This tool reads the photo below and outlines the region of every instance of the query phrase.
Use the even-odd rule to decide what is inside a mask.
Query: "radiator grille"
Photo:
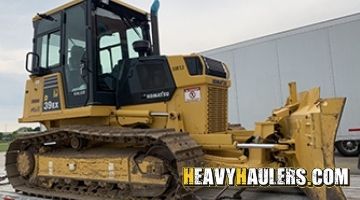
[[[227,88],[209,87],[208,90],[208,131],[209,133],[214,132],[219,132],[226,131],[228,121],[227,120],[227,112],[228,106],[227,108],[228,97]]]

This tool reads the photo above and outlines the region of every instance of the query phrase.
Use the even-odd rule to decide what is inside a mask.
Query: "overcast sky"
[[[360,12],[360,0],[224,0],[220,1],[210,0],[161,0],[160,16],[160,33],[162,53],[171,54],[184,54],[198,52],[239,42],[254,38],[303,26]],[[32,16],[68,2],[67,0],[25,0],[7,1],[1,0],[0,5],[1,9],[0,18],[0,98],[0,131],[12,131],[18,127],[17,118],[21,116],[25,81],[27,74],[24,69],[25,52],[31,51],[32,29]],[[132,4],[145,10],[149,10],[152,0],[126,0],[125,2]]]

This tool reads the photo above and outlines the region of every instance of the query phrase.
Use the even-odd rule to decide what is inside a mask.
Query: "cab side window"
[[[135,27],[137,28],[131,28],[127,29],[126,33],[128,49],[129,54],[129,58],[135,58],[139,57],[138,53],[134,50],[133,45],[134,42],[143,39],[142,32],[140,27]]]
[[[124,38],[124,32],[125,26],[122,22],[122,20],[119,16],[115,15],[109,11],[105,10],[101,8],[97,8],[96,13],[97,37],[97,54],[98,58],[97,73],[97,89],[100,91],[107,91],[112,92],[115,88],[116,80],[119,74],[123,69],[122,61],[127,57],[127,52],[123,52],[126,44],[126,38]]]
[[[61,14],[55,14],[50,16],[54,20],[39,20],[34,22],[35,30],[36,30],[35,35],[35,47],[34,52],[38,55],[38,60],[34,60],[32,64],[35,64],[42,68],[47,69],[55,67],[59,67],[61,64]]]
[[[99,47],[100,60],[101,70],[101,74],[112,73],[113,69],[118,62],[118,61],[123,59],[121,47],[120,34],[116,32],[109,35],[105,35],[100,38]]]
[[[45,68],[47,68],[56,67],[60,65],[60,48],[61,42],[60,35],[60,31],[56,31],[56,32],[51,33],[40,36],[37,39],[37,54],[39,55],[40,59],[40,64],[39,62],[40,67]]]

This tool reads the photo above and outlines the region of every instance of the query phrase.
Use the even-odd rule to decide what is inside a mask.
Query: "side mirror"
[[[39,67],[39,59],[40,61],[39,55],[33,52],[28,52],[26,55],[26,60],[25,67],[26,71],[28,71],[30,73],[34,74],[38,74],[39,70],[38,71]],[[31,63],[30,62],[31,70],[29,67],[29,60]]]
[[[39,62],[40,58],[39,55],[33,52],[28,52],[26,55],[26,60],[25,67],[26,71],[27,71],[33,75],[34,75],[40,76],[45,74],[49,71],[48,70],[39,66]],[[31,69],[28,67],[31,66]],[[31,62],[30,64],[29,66],[29,62]]]

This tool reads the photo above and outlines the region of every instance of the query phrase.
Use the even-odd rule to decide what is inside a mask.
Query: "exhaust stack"
[[[151,19],[152,41],[153,51],[153,55],[160,55],[160,43],[159,38],[158,21],[158,12],[160,7],[160,3],[159,0],[154,0],[154,1],[151,7]]]

